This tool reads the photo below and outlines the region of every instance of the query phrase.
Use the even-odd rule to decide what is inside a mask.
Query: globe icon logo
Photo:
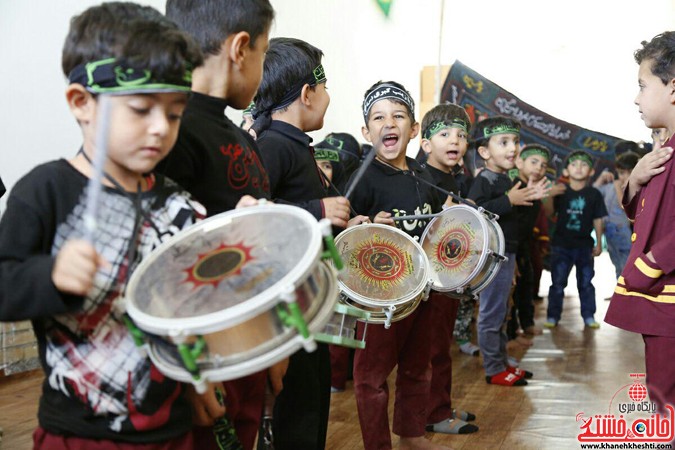
[[[647,391],[646,387],[642,384],[637,381],[631,385],[628,391],[629,397],[635,402],[639,402],[645,399],[647,395]]]
[[[644,433],[646,429],[646,427],[644,423],[637,423],[635,426],[635,430],[639,433]]]

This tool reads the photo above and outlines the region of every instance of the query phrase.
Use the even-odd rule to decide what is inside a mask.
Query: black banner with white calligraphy
[[[549,176],[556,176],[561,174],[563,162],[567,154],[574,150],[585,150],[593,156],[595,161],[594,168],[597,176],[604,168],[614,168],[615,145],[623,139],[583,128],[556,118],[545,113],[524,102],[517,97],[458,61],[455,60],[445,81],[441,95],[441,101],[449,101],[463,106],[467,111],[473,123],[483,118],[498,115],[513,117],[521,123],[521,140],[523,144],[536,143],[543,145],[550,149],[553,155],[550,163]]]

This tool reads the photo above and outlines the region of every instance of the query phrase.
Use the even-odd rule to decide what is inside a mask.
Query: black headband
[[[100,60],[77,65],[70,73],[68,78],[71,84],[81,84],[90,92],[98,94],[118,94],[123,95],[144,93],[171,92],[181,92],[188,93],[191,89],[191,71],[187,69],[181,81],[156,79],[150,71],[145,69],[137,69],[127,66],[124,62],[111,58]]]
[[[411,115],[414,115],[414,102],[410,95],[403,89],[391,84],[383,83],[367,95],[364,100],[362,106],[364,119],[367,124],[368,120],[368,116],[373,104],[382,99],[393,99],[404,103],[408,109]]]
[[[307,84],[310,86],[314,86],[327,81],[324,68],[320,63],[315,69],[293,85],[279,101],[271,105],[264,110],[253,109],[253,113],[254,119],[261,115],[285,108],[295,101],[300,96],[303,87]]]

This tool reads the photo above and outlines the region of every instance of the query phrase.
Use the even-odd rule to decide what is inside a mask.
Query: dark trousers
[[[552,284],[549,290],[547,316],[559,322],[562,312],[564,292],[572,267],[576,268],[577,285],[581,306],[581,315],[583,319],[593,318],[596,311],[595,290],[592,281],[594,274],[594,261],[591,247],[580,248],[569,248],[553,246],[551,253],[551,270]]]
[[[427,424],[433,424],[452,417],[451,389],[452,385],[452,369],[451,344],[460,301],[458,297],[452,297],[446,294],[432,291],[429,300],[432,311],[431,363],[432,371],[428,409]]]
[[[386,379],[398,364],[394,409],[393,432],[402,437],[419,437],[424,435],[427,417],[427,405],[429,394],[431,374],[430,357],[430,342],[432,323],[430,301],[423,301],[411,315],[399,321],[392,323],[390,329],[385,329],[383,325],[375,324],[368,324],[366,339],[366,348],[355,350],[354,367],[354,384],[361,431],[365,450],[390,450],[392,446],[388,416],[389,388]],[[363,323],[357,322],[357,331],[359,339],[363,334]]]
[[[516,257],[518,270],[520,274],[516,281],[516,285],[513,294],[513,299],[514,303],[512,308],[507,326],[507,334],[510,340],[516,338],[518,328],[526,329],[534,324],[533,278],[533,270],[529,250],[522,254],[518,253]]]
[[[287,372],[283,379],[283,388],[275,401],[273,415],[273,430],[275,450],[323,450],[325,447],[330,405],[330,387],[331,381],[330,358],[328,345],[319,343],[316,351],[309,353],[304,350],[300,350],[291,356]]]
[[[331,386],[335,388],[345,390],[347,380],[351,379],[352,370],[353,350],[352,348],[336,345],[329,345],[331,365]]]
[[[267,369],[239,379],[223,382],[226,393],[225,403],[227,410],[226,414],[234,427],[238,438],[244,450],[253,450],[260,423],[263,409],[267,379]],[[220,447],[214,436],[213,427],[195,427],[193,431],[195,448],[207,450],[219,450]]]

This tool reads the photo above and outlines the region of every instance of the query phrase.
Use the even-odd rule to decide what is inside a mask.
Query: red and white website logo
[[[656,404],[650,401],[648,395],[646,387],[642,382],[645,377],[643,373],[629,374],[633,381],[617,390],[610,401],[607,413],[588,416],[583,412],[577,414],[576,419],[580,427],[580,432],[577,438],[582,444],[581,448],[672,448],[671,443],[675,437],[674,416],[675,411],[672,405],[666,405],[664,412],[658,412]],[[596,443],[591,445],[582,445],[585,443]]]

